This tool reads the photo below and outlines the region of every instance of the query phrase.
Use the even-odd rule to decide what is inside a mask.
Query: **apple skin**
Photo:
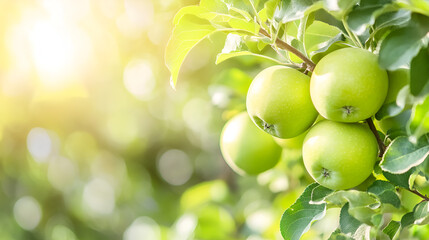
[[[284,149],[295,150],[301,150],[305,137],[309,130],[308,128],[305,132],[295,137],[286,139],[278,138],[273,136],[273,138],[278,145]],[[318,121],[327,120],[324,118],[320,115],[319,114],[314,123],[315,125]]]
[[[307,131],[305,131],[305,132],[295,137],[286,139],[278,138],[273,136],[273,138],[278,145],[284,149],[301,149],[303,144],[303,142],[307,133]]]
[[[327,119],[340,122],[357,122],[368,118],[375,114],[382,105],[386,97],[388,88],[388,76],[386,71],[380,68],[378,63],[377,56],[366,50],[354,48],[344,48],[328,54],[317,64],[311,77],[310,90],[311,97],[315,107],[320,114]]]
[[[310,81],[310,77],[294,69],[282,66],[274,66],[265,69],[257,75],[250,85],[246,100],[247,110],[252,120],[259,128],[272,135],[279,138],[293,138],[305,132],[313,123],[318,115],[311,100],[309,91]]]
[[[303,150],[303,159],[305,167],[315,181],[328,188],[335,190],[347,189],[355,187],[362,183],[369,177],[373,170],[374,165],[377,159],[378,149],[377,141],[370,130],[367,125],[358,123],[344,123],[325,120],[318,123],[312,127],[304,139]]]
[[[279,162],[282,150],[282,148],[276,144],[272,136],[257,128],[251,120],[246,112],[242,112],[231,119],[226,123],[222,131],[220,139],[220,146],[223,157],[229,166],[236,172],[241,175],[255,175],[272,168]]]

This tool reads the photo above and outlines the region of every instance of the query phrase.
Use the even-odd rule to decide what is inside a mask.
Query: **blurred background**
[[[199,3],[195,0],[22,0],[16,1],[0,0],[0,239],[92,240],[97,239],[151,240],[166,239],[280,239],[279,224],[281,214],[299,195],[309,179],[302,167],[299,150],[285,154],[283,161],[274,169],[255,177],[240,177],[231,171],[221,156],[218,143],[221,130],[226,120],[245,109],[245,95],[252,78],[263,68],[273,63],[245,57],[214,65],[216,54],[221,51],[224,35],[216,35],[197,46],[184,63],[176,90],[170,88],[168,71],[164,63],[164,50],[172,29],[172,19],[180,7]],[[313,230],[331,232],[336,226],[329,229],[321,224]],[[314,239],[310,232],[306,238]]]

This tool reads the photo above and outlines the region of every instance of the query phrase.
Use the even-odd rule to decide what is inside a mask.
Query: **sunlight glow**
[[[58,21],[75,21],[79,20],[83,18],[88,14],[90,9],[90,5],[89,0],[43,0],[43,7],[48,11],[52,18]]]
[[[37,21],[29,32],[29,38],[32,50],[33,58],[37,71],[41,80],[45,85],[53,87],[59,87],[63,85],[67,85],[66,83],[74,80],[83,70],[87,61],[90,57],[91,47],[85,34],[78,29],[71,26],[65,26],[48,21]]]

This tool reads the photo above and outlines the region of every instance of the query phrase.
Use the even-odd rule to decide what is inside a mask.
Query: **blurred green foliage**
[[[1,239],[39,239],[66,240],[121,239],[127,240],[146,239],[280,239],[278,223],[284,209],[292,204],[302,189],[298,188],[289,193],[289,186],[298,186],[300,179],[289,178],[286,172],[298,170],[302,179],[309,180],[299,163],[300,153],[289,154],[278,168],[258,177],[237,177],[226,165],[220,154],[218,143],[221,129],[225,121],[245,108],[245,96],[252,77],[270,63],[246,57],[214,65],[216,56],[226,35],[218,34],[198,45],[185,62],[180,74],[183,79],[174,91],[170,86],[168,72],[164,62],[164,49],[171,31],[174,14],[183,6],[197,3],[197,1],[101,0],[39,0],[6,1],[0,0],[0,85],[0,179]]]

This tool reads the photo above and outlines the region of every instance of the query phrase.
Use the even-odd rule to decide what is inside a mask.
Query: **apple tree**
[[[283,239],[299,239],[311,228],[313,223],[324,218],[328,209],[339,208],[339,220],[337,229],[324,238],[333,239],[420,239],[419,226],[426,225],[429,220],[429,145],[429,2],[423,0],[201,0],[199,4],[182,8],[174,18],[174,29],[166,49],[165,61],[171,73],[171,86],[176,87],[182,63],[194,47],[203,40],[224,41],[224,46],[216,57],[215,65],[238,58],[260,59],[258,67],[264,69],[257,74],[251,84],[237,82],[227,87],[244,92],[245,97],[225,107],[225,111],[241,109],[234,114],[225,114],[230,119],[222,131],[220,145],[225,161],[240,175],[256,175],[273,168],[287,149],[299,149],[302,155],[301,163],[313,180],[290,207],[285,209],[279,224]],[[243,109],[248,113],[239,113]]]

